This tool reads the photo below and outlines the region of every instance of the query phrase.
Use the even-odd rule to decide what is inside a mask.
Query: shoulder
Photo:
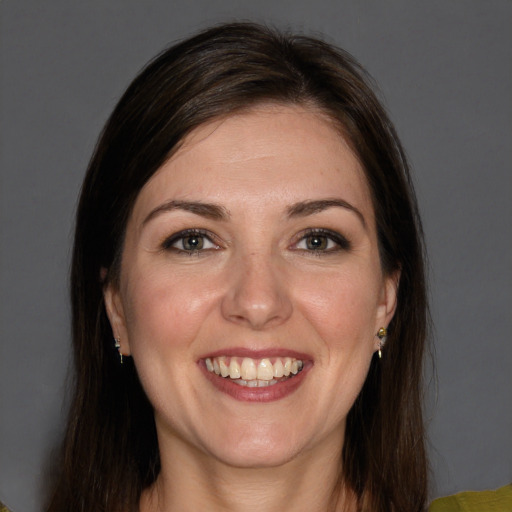
[[[0,502],[0,512],[10,512],[8,508]]]
[[[429,512],[507,512],[512,511],[512,484],[496,490],[475,492],[475,491],[464,492],[451,496],[434,500],[429,509]]]

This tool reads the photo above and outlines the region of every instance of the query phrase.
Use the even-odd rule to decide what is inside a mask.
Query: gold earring
[[[121,347],[120,343],[120,339],[116,337],[115,339],[114,337],[115,344],[115,348],[118,350],[120,358],[120,364],[123,364],[123,355],[120,349]]]
[[[386,341],[387,334],[387,330],[385,327],[381,327],[378,332],[376,336],[379,338],[379,345],[378,354],[380,360],[382,357],[382,348],[384,345]]]

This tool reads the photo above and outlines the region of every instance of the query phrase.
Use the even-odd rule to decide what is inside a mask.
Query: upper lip
[[[290,357],[304,361],[309,360],[313,360],[311,356],[305,353],[299,352],[295,350],[283,348],[252,349],[245,347],[230,347],[228,348],[220,349],[209,353],[201,357],[200,359],[212,358],[224,356],[237,357],[245,357],[253,359],[260,359],[272,357]]]

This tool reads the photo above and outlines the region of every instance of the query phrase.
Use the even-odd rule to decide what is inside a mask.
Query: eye
[[[173,250],[190,254],[213,249],[219,249],[218,245],[212,241],[212,236],[201,230],[192,229],[180,232],[173,235],[164,241],[163,248],[167,250]]]
[[[351,247],[349,241],[342,235],[331,230],[319,229],[314,229],[306,231],[294,246],[294,249],[318,253],[325,252],[333,252],[341,250],[347,250]]]

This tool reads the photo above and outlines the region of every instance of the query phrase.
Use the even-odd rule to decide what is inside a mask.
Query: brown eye
[[[195,230],[179,232],[172,236],[163,243],[163,248],[166,250],[170,250],[190,254],[219,248],[219,246],[213,242],[211,237],[208,234]]]
[[[316,235],[310,235],[305,238],[306,247],[310,250],[323,250],[327,249],[329,244],[329,240],[327,236],[323,235],[319,235],[315,234]]]
[[[182,238],[181,241],[182,249],[188,251],[201,250],[204,246],[204,237],[201,235],[194,234],[196,235],[190,235]]]
[[[344,250],[349,250],[351,246],[350,242],[341,234],[330,230],[320,229],[313,230],[307,230],[293,248],[308,252],[312,252],[317,254],[334,252]]]

